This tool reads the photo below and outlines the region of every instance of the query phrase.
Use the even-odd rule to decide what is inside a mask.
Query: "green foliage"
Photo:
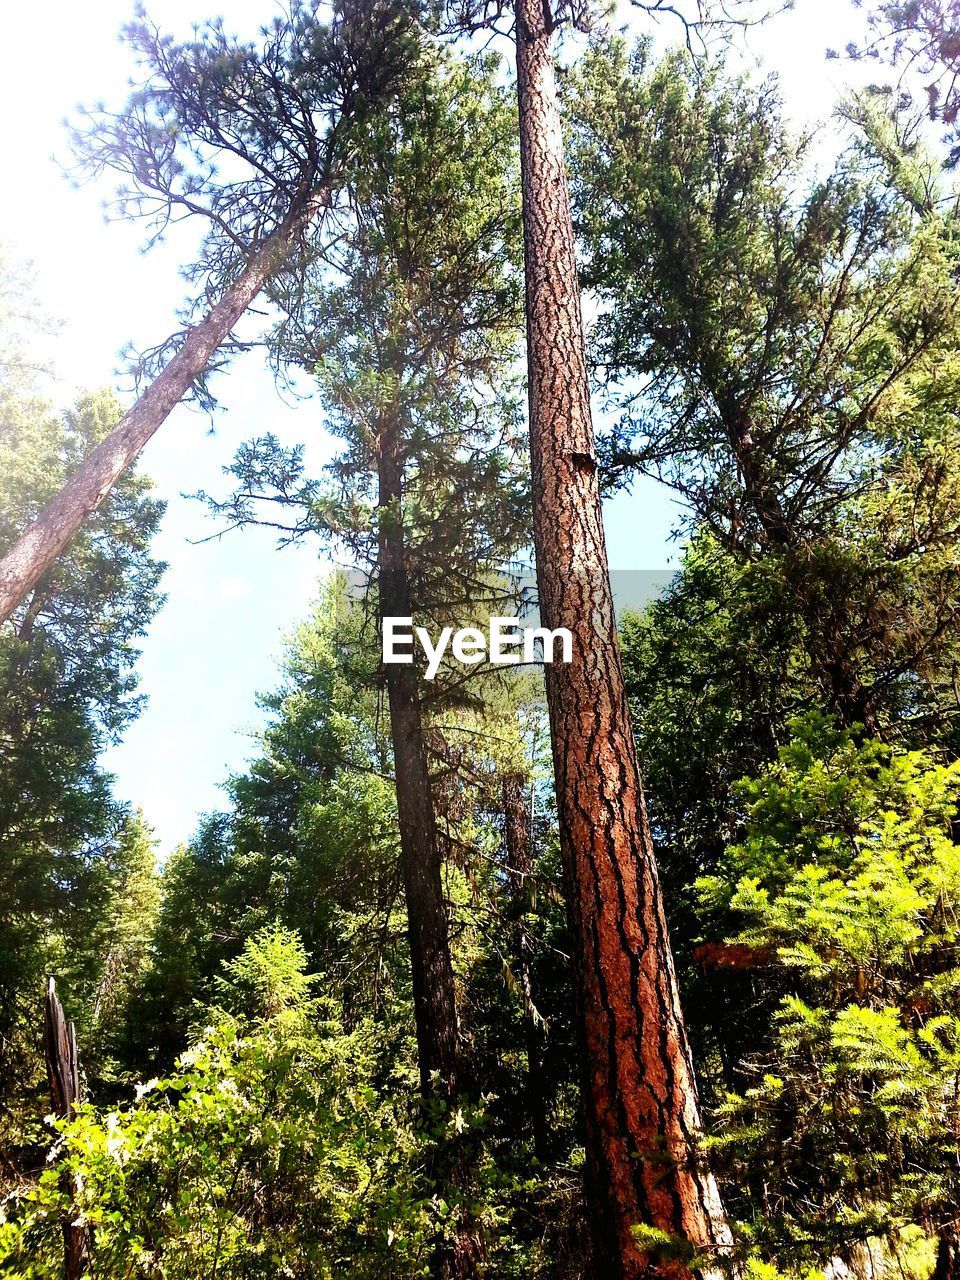
[[[505,1280],[578,1275],[585,1255],[568,955],[540,688],[447,666],[421,698],[464,1061],[463,1103],[419,1104],[392,748],[373,625],[383,536],[400,524],[413,612],[429,623],[485,619],[528,527],[514,367],[519,326],[519,199],[513,102],[491,57],[460,58],[430,44],[405,12],[372,2],[319,16],[299,2],[248,48],[211,23],[184,44],[164,40],[141,15],[128,31],[146,78],[119,116],[97,114],[80,159],[125,175],[117,210],[162,231],[170,215],[205,216],[209,232],[186,275],[207,302],[304,183],[330,182],[330,210],[270,286],[276,371],[313,374],[338,455],[321,476],[269,434],[242,446],[230,470],[235,493],[209,504],[232,524],[272,523],[283,541],[318,535],[344,549],[371,589],[363,601],[336,575],[290,641],[254,760],[229,783],[229,803],[157,872],[149,830],[117,805],[95,758],[137,710],[132,661],[158,595],[148,542],[160,515],[142,480],[126,478],[0,638],[0,1070],[12,1167],[0,1220],[0,1276],[32,1280],[61,1274],[63,1215],[94,1226],[94,1275],[187,1280],[292,1276],[404,1278],[429,1274],[435,1242],[467,1221],[487,1227],[487,1272]],[[607,404],[620,419],[601,445],[606,479],[615,487],[640,468],[670,483],[686,500],[692,537],[674,584],[642,614],[622,619],[624,663],[691,1038],[748,1280],[822,1280],[841,1266],[928,1280],[937,1241],[955,1232],[960,1102],[957,622],[960,479],[956,226],[929,158],[890,101],[871,94],[844,107],[855,132],[824,180],[809,177],[810,143],[784,128],[775,87],[603,41],[565,78],[585,281],[600,302],[593,352]],[[117,417],[109,396],[86,396],[65,416],[43,404],[7,319],[31,311],[11,270],[0,281],[0,544],[9,541]],[[56,971],[79,1032],[90,1100],[60,1125],[42,1173],[36,998],[44,971]],[[528,863],[514,866],[505,823],[507,786],[529,820]],[[638,1243],[669,1263],[699,1265],[682,1242],[641,1224]],[[885,17],[914,22],[911,6],[880,6]]]
[[[674,585],[641,616],[623,620],[625,664],[691,1035],[728,1180],[726,1189],[755,1267],[781,1266],[791,1274],[867,1247],[887,1252],[877,1265],[925,1266],[916,1233],[951,1229],[956,1143],[954,970],[956,622],[958,517],[956,231],[949,201],[939,203],[931,164],[901,119],[870,99],[845,110],[857,131],[824,182],[808,176],[808,143],[784,130],[774,87],[726,79],[718,66],[694,69],[682,54],[653,63],[649,50],[600,43],[569,80],[577,205],[585,249],[585,276],[602,303],[594,337],[597,370],[620,421],[604,444],[608,479],[616,485],[638,467],[671,483],[686,500],[693,537]],[[932,742],[945,756],[911,749]]]
[[[309,970],[324,975],[309,988],[336,1004],[344,1034],[363,1037],[369,1085],[406,1115],[418,1117],[412,1007],[400,879],[392,758],[365,613],[341,578],[327,582],[313,614],[292,636],[279,689],[263,700],[271,713],[258,756],[231,784],[231,809],[207,822],[192,845],[179,851],[166,865],[150,962],[126,1007],[128,1033],[120,1058],[147,1073],[170,1064],[177,1051],[202,1036],[213,1005],[233,1017],[261,1015],[288,998],[287,961],[296,953],[283,942],[285,929],[295,928]],[[461,1024],[477,1102],[459,1113],[475,1147],[471,1194],[474,1211],[492,1227],[489,1247],[502,1277],[546,1274],[551,1251],[578,1222],[577,1182],[563,1164],[575,1140],[576,1102],[564,924],[541,695],[530,687],[492,682],[470,707],[440,710],[431,735],[437,812],[449,853],[445,876]],[[523,766],[532,748],[535,756],[534,874],[525,884],[523,911],[536,1011],[545,1029],[539,1071],[550,1124],[550,1151],[561,1167],[531,1174],[531,1134],[527,1095],[517,1084],[527,1073],[525,1007],[517,976],[514,887],[504,869],[500,774]],[[434,1135],[438,1117],[415,1123],[423,1135]],[[431,1199],[425,1181],[417,1193]]]
[[[625,675],[650,803],[651,817],[663,855],[687,885],[692,884],[691,872],[706,872],[723,846],[732,786],[749,768],[758,768],[771,756],[785,721],[805,706],[815,686],[800,649],[802,625],[785,594],[778,566],[765,562],[741,564],[708,536],[702,535],[685,550],[680,572],[667,589],[641,613],[627,613],[621,623]]]
[[[285,449],[269,434],[241,447],[230,470],[236,491],[223,502],[201,495],[231,526],[264,521],[287,541],[318,534],[344,546],[359,571],[374,573],[381,523],[401,520],[414,609],[447,620],[461,617],[465,600],[484,592],[486,575],[498,572],[527,536],[526,486],[519,466],[521,427],[513,366],[520,332],[519,198],[513,103],[498,81],[496,59],[455,57],[431,48],[368,133],[351,178],[349,210],[335,248],[315,244],[306,258],[306,277],[291,290],[284,277],[270,287],[282,318],[270,341],[279,374],[305,368],[316,375],[328,429],[343,445],[323,477],[306,472],[301,448]],[[378,503],[378,464],[388,436],[403,478],[402,511]]]
[[[313,1276],[410,1277],[424,1274],[427,1227],[434,1209],[418,1189],[421,1144],[398,1102],[388,1101],[371,1087],[371,1025],[344,1032],[332,1002],[313,999],[304,950],[297,936],[274,927],[253,937],[223,975],[220,995],[238,1013],[210,1010],[208,1025],[167,1076],[138,1087],[136,1100],[105,1115],[87,1103],[70,1123],[60,1125],[55,1159],[34,1188],[8,1202],[6,1224],[0,1228],[0,1274],[32,1280],[61,1274],[58,1215],[67,1207],[64,1174],[78,1187],[69,1210],[94,1226],[94,1273],[105,1278],[135,1275],[173,1280],[200,1280],[204,1277]]]
[[[279,922],[298,931],[314,968],[324,971],[350,1016],[368,1013],[384,1016],[398,994],[404,1003],[409,982],[402,963],[403,921],[399,911],[398,842],[390,750],[373,674],[377,666],[361,608],[351,601],[346,581],[335,576],[323,589],[312,616],[291,636],[278,690],[262,699],[269,716],[258,758],[230,783],[231,808],[204,821],[193,844],[174,855],[165,870],[151,966],[133,995],[128,1038],[131,1057],[145,1070],[158,1054],[164,1062],[184,1044],[196,1001],[212,1001],[221,961],[233,959],[258,929]]]
[[[182,42],[160,32],[140,5],[121,33],[137,67],[128,100],[115,110],[100,104],[81,111],[71,134],[77,179],[116,177],[116,186],[105,207],[106,215],[144,223],[147,248],[163,240],[171,224],[190,217],[203,232],[199,250],[181,274],[196,290],[186,310],[188,319],[215,303],[238,275],[253,248],[313,192],[325,191],[333,205],[380,107],[417,66],[422,38],[406,5],[384,0],[355,0],[330,6],[322,15],[314,0],[292,0],[283,14],[266,21],[253,41],[242,41],[218,18],[194,23],[192,37]],[[180,331],[140,358],[141,372],[158,371],[183,339]],[[211,409],[215,404],[207,374],[223,362],[220,356],[195,383],[191,393]],[[299,266],[294,255],[279,269],[296,278]]]
[[[745,811],[745,838],[729,848],[718,875],[700,883],[711,910],[729,911],[734,943],[750,949],[783,993],[764,1042],[742,1065],[746,1086],[730,1093],[718,1113],[718,1147],[730,1162],[751,1236],[768,1254],[790,1266],[817,1261],[879,1235],[893,1244],[903,1230],[951,1222],[958,1189],[954,1169],[960,1105],[956,1084],[960,1067],[959,968],[960,851],[953,837],[960,786],[960,763],[941,763],[925,751],[904,751],[832,726],[822,715],[795,722],[793,737],[767,769],[738,788]]]
[[[788,736],[787,721],[820,700],[817,677],[802,646],[803,622],[784,587],[779,565],[770,559],[742,562],[704,533],[686,549],[679,572],[668,588],[641,613],[624,615],[620,626],[625,678],[679,977],[688,1032],[694,1049],[701,1093],[708,1103],[724,1090],[737,1061],[764,1033],[768,1011],[748,973],[703,963],[700,946],[707,926],[702,902],[694,887],[698,877],[714,873],[739,825],[733,787],[745,773],[758,773]]]
[[[74,1005],[82,1033],[89,1033],[89,1046],[83,1055],[88,1076],[110,1076],[118,1065],[117,1054],[122,1057],[126,1023],[130,1015],[130,999],[151,963],[150,944],[156,923],[161,892],[156,850],[151,831],[140,815],[125,819],[110,847],[103,853],[97,867],[97,889],[102,906],[90,936],[86,940],[86,948],[96,959],[97,972],[96,987],[83,1005]]]
[[[958,483],[957,412],[960,372],[955,294],[957,236],[952,209],[920,201],[878,130],[863,119],[825,180],[809,176],[809,139],[793,139],[782,122],[775,86],[728,79],[717,65],[697,69],[681,54],[653,63],[646,45],[631,52],[617,42],[597,45],[570,82],[578,212],[586,251],[585,276],[602,303],[594,334],[596,367],[619,419],[603,446],[609,483],[626,483],[638,468],[667,482],[683,496],[694,531],[705,530],[740,561],[766,559],[778,567],[784,593],[804,627],[800,636],[826,704],[846,721],[878,726],[913,715],[934,733],[943,729],[942,708],[956,702],[942,678],[957,660],[952,601],[957,592]]]
[[[63,1213],[94,1228],[93,1272],[104,1280],[135,1275],[163,1280],[204,1280],[208,1277],[350,1277],[406,1280],[427,1275],[434,1240],[456,1221],[455,1206],[435,1195],[429,1173],[434,1127],[482,1135],[486,1122],[482,1111],[426,1116],[417,1099],[416,1074],[409,1060],[384,1073],[380,1026],[365,1018],[346,1031],[336,998],[315,995],[319,979],[306,971],[307,955],[298,935],[275,924],[256,933],[224,968],[216,984],[218,1003],[204,1011],[204,1023],[170,1072],[137,1087],[135,1099],[111,1110],[84,1103],[72,1121],[57,1123],[58,1136],[48,1166],[36,1183],[13,1190],[0,1208],[0,1274],[14,1280],[52,1280],[62,1269],[60,1225]],[[494,1273],[505,1278],[551,1274],[548,1242],[530,1231],[530,1206],[549,1192],[556,1212],[563,1207],[563,1191],[493,1164],[477,1144],[472,1213],[493,1229],[489,1261]]]
[[[894,421],[898,389],[924,383],[927,412],[950,411],[952,378],[932,378],[941,359],[955,362],[951,256],[936,217],[919,224],[912,208],[855,147],[840,155],[829,178],[813,182],[804,170],[810,140],[791,137],[782,120],[775,84],[730,79],[716,64],[702,72],[680,54],[652,64],[646,45],[631,53],[618,43],[597,46],[575,78],[570,96],[587,277],[607,304],[596,328],[597,357],[606,376],[621,379],[626,415],[614,443],[626,446],[620,465],[640,464],[676,484],[714,528],[738,546],[772,533],[776,523],[821,534],[836,508],[871,472]],[[630,459],[630,432],[638,433],[638,457]]]
[[[1,1125],[16,1134],[24,1120],[20,1091],[33,1090],[40,1067],[36,1020],[45,972],[54,972],[83,1025],[91,1016],[106,957],[107,935],[125,889],[129,827],[97,757],[139,710],[134,669],[138,642],[160,602],[158,585],[163,566],[150,557],[149,547],[163,511],[144,477],[126,476],[0,633],[0,984],[0,1089],[4,1097]],[[16,334],[0,333],[0,347],[5,351],[0,388],[0,549],[8,545],[119,418],[119,407],[110,393],[83,394],[71,410],[59,415],[38,393],[28,328]],[[0,319],[31,309],[14,275],[0,285],[9,302]]]

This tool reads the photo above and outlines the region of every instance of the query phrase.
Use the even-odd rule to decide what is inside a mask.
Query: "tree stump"
[[[74,1113],[79,1096],[79,1076],[75,1024],[66,1020],[62,1006],[57,996],[54,978],[49,976],[45,1001],[44,1044],[47,1072],[54,1113],[60,1119],[70,1119]],[[62,1225],[64,1245],[64,1280],[78,1280],[87,1273],[92,1247],[92,1236],[89,1226],[76,1222],[72,1209],[64,1214]],[[75,1190],[67,1178],[66,1189],[72,1200]]]

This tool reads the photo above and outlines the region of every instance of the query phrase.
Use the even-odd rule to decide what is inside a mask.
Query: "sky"
[[[168,506],[154,553],[169,564],[162,586],[168,598],[144,640],[138,668],[147,709],[104,758],[119,796],[142,808],[156,834],[161,858],[192,835],[200,815],[225,805],[222,783],[256,751],[253,734],[262,721],[255,698],[273,687],[285,637],[306,612],[330,557],[319,544],[279,550],[266,530],[249,530],[202,542],[217,530],[200,504],[181,495],[225,489],[221,470],[241,441],[270,430],[287,443],[303,442],[311,465],[320,465],[333,454],[319,405],[307,396],[295,402],[279,397],[260,351],[241,355],[216,387],[221,406],[214,419],[178,407],[144,452],[141,465]],[[119,354],[128,342],[147,347],[170,332],[183,292],[178,265],[189,257],[192,240],[186,231],[144,256],[138,226],[104,222],[100,207],[105,191],[69,185],[60,166],[69,159],[63,122],[82,103],[121,101],[133,67],[116,34],[132,12],[132,0],[47,0],[42,8],[13,0],[0,17],[0,135],[7,186],[0,200],[0,239],[17,257],[32,261],[35,293],[46,312],[62,324],[48,352],[57,376],[48,391],[57,404],[67,404],[81,387],[125,387]],[[863,21],[844,0],[797,0],[796,8],[739,41],[737,56],[747,64],[759,59],[780,76],[786,110],[800,126],[828,117],[851,68],[825,58],[826,46],[842,47]],[[677,511],[667,492],[651,481],[609,503],[604,513],[612,568],[662,570],[675,559]],[[160,28],[185,37],[194,19],[219,13],[234,30],[250,36],[275,11],[270,0],[230,0],[208,11],[199,0],[152,0],[148,11]]]

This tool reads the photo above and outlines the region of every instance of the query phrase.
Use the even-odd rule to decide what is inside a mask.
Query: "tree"
[[[740,751],[760,766],[784,739],[791,707],[826,705],[856,735],[872,727],[907,741],[951,741],[957,634],[954,575],[957,504],[955,433],[956,279],[953,215],[940,209],[930,160],[876,104],[863,99],[845,112],[860,132],[830,177],[797,201],[803,149],[783,132],[775,97],[714,73],[694,73],[682,56],[651,66],[647,48],[598,50],[573,95],[583,182],[578,194],[588,251],[587,276],[606,302],[597,331],[597,358],[624,416],[607,444],[606,461],[613,483],[636,466],[665,478],[686,497],[699,537],[677,589],[649,618],[662,633],[639,637],[640,689],[654,700],[641,738],[653,761],[659,821],[672,830],[686,876],[717,858],[725,827],[736,832],[730,769]],[[734,1041],[705,1018],[714,1087],[729,1085],[741,1054],[758,1055],[782,983],[746,942],[717,943],[715,924],[684,894],[678,911],[687,956],[717,971],[703,975],[687,962],[697,1011],[730,973],[732,1002],[746,1005]],[[707,750],[696,750],[709,784],[693,795],[671,780],[687,735],[718,709]],[[831,1148],[797,1138],[812,1171]],[[941,1220],[941,1257],[956,1256],[953,1223]],[[803,1178],[783,1157],[785,1197]],[[778,678],[763,691],[752,683],[772,663]],[[723,646],[739,634],[746,646],[732,663]],[[707,630],[689,631],[691,609],[708,620]],[[709,941],[691,949],[705,923]]]
[[[391,753],[376,686],[377,661],[360,607],[351,606],[346,582],[334,579],[324,586],[311,616],[296,628],[283,661],[279,688],[261,699],[269,718],[249,768],[229,781],[229,809],[205,818],[192,842],[173,856],[164,868],[161,903],[151,946],[152,960],[133,993],[126,1048],[129,1064],[144,1071],[157,1062],[166,1068],[186,1046],[197,1004],[211,1001],[221,964],[231,962],[256,931],[278,924],[298,932],[311,963],[336,995],[349,1029],[365,1017],[378,1020],[386,1040],[388,1023],[402,1022],[409,1011],[409,981],[403,961],[403,920],[396,903],[401,894]]]
[[[802,166],[806,145],[783,130],[774,89],[725,80],[718,67],[702,75],[681,54],[652,66],[647,49],[597,48],[576,86],[578,197],[587,252],[586,277],[604,302],[595,337],[597,359],[622,417],[606,444],[605,459],[613,484],[639,469],[663,479],[681,493],[695,521],[740,559],[774,558],[804,626],[803,642],[830,704],[847,723],[882,723],[894,708],[932,717],[940,700],[937,671],[951,668],[957,618],[951,579],[957,525],[955,236],[952,215],[921,210],[877,154],[874,137],[860,135],[841,155],[829,179],[807,186]]]
[[[502,784],[505,868],[511,895],[510,913],[514,929],[513,946],[515,973],[523,1004],[527,1066],[527,1096],[533,1136],[534,1153],[541,1162],[545,1160],[548,1143],[547,1119],[542,1062],[544,1026],[542,1015],[536,1007],[531,968],[531,944],[527,921],[534,890],[534,864],[532,852],[532,815],[530,811],[530,781],[525,771],[505,775]]]
[[[944,138],[949,148],[945,163],[950,169],[960,164],[960,133],[957,128],[960,117],[960,4],[955,0],[884,0],[871,10],[868,17],[869,33],[863,44],[851,43],[845,52],[853,58],[889,62],[900,70],[899,90],[912,98],[916,92],[908,77],[918,74],[928,81],[923,86],[929,119],[944,126]]]
[[[269,437],[243,449],[232,469],[240,486],[229,501],[213,505],[235,525],[259,519],[266,503],[278,514],[264,518],[297,537],[322,532],[345,545],[374,580],[379,617],[449,619],[479,590],[490,594],[484,577],[516,549],[526,515],[511,453],[512,420],[508,368],[518,328],[515,285],[516,225],[509,117],[504,96],[493,84],[493,63],[457,61],[438,53],[410,78],[369,133],[350,188],[351,216],[340,246],[318,255],[305,287],[291,294],[274,289],[283,317],[274,341],[277,361],[317,372],[332,431],[346,442],[328,486],[304,474],[300,451],[284,452]],[[464,1095],[440,841],[430,780],[422,678],[412,664],[385,664],[383,678],[387,692],[422,1092],[445,1116],[456,1116]],[[465,1229],[452,1257],[437,1264],[444,1274],[467,1274],[477,1247]]]
[[[175,1280],[276,1275],[279,1270],[300,1277],[349,1274],[374,1280],[422,1276],[432,1208],[416,1186],[421,1143],[401,1110],[372,1086],[370,1027],[344,1032],[334,1000],[315,996],[316,975],[307,972],[307,956],[295,933],[275,927],[259,931],[221,972],[216,1002],[204,1010],[204,1028],[170,1072],[139,1087],[136,1098],[105,1114],[87,1102],[70,1121],[60,1123],[54,1161],[34,1188],[5,1199],[0,1225],[3,1259],[37,1280],[53,1280],[62,1271],[58,1225],[66,1194],[60,1187],[64,1168],[78,1175],[72,1210],[93,1228],[92,1273],[105,1278],[153,1273]]]
[[[100,1050],[100,1040],[105,1030],[114,1045],[132,992],[149,962],[148,946],[159,908],[160,890],[156,845],[141,812],[137,811],[119,830],[109,863],[102,868],[103,890],[106,907],[96,942],[101,967],[89,1020],[93,1034],[90,1051]]]
[[[703,944],[718,935],[694,887],[699,876],[715,874],[729,842],[737,837],[739,810],[733,788],[745,772],[759,773],[789,736],[788,721],[824,703],[821,685],[804,652],[802,623],[775,561],[768,558],[743,563],[704,532],[687,547],[673,583],[640,613],[626,613],[620,621],[626,684],[648,798],[650,823],[664,879],[665,900],[684,1009],[697,1064],[703,1102],[709,1115],[733,1081],[741,1057],[765,1035],[770,1009],[755,972],[736,967],[737,953]]]
[[[207,368],[213,356],[262,287],[268,275],[316,213],[320,201],[311,193],[310,199],[298,201],[282,225],[257,249],[237,280],[204,319],[188,331],[174,356],[113,429],[85,459],[61,489],[4,555],[0,565],[0,623],[4,623],[62,553],[71,540],[142,451],[176,405]]]
[[[437,708],[431,716],[429,732],[433,793],[447,858],[463,872],[470,894],[452,920],[461,931],[469,921],[475,931],[474,960],[464,977],[465,1036],[474,1065],[471,1070],[473,1088],[499,1101],[485,1111],[491,1140],[504,1142],[498,1161],[523,1168],[531,1155],[545,1168],[570,1139],[566,1119],[558,1113],[558,1087],[569,1078],[569,1022],[560,1011],[568,1004],[568,967],[550,965],[548,937],[562,935],[555,826],[545,706],[540,672],[479,666],[470,682],[471,702]],[[512,1099],[518,1069],[522,1069],[525,1082],[519,1111]],[[518,1124],[531,1145],[518,1146]],[[514,999],[503,1002],[503,983]],[[448,673],[462,683],[462,671]],[[482,629],[482,617],[470,618]]]
[[[207,308],[203,318],[156,348],[153,361],[169,359],[134,405],[82,463],[0,560],[0,625],[48,569],[186,393],[205,377],[216,354],[267,280],[285,267],[311,222],[336,199],[333,190],[349,166],[353,135],[409,62],[413,46],[403,13],[377,0],[336,10],[329,24],[320,24],[309,0],[296,0],[288,15],[264,29],[261,49],[226,36],[221,22],[208,24],[188,44],[176,45],[141,17],[126,28],[125,37],[141,61],[144,79],[120,113],[87,112],[88,128],[73,135],[82,174],[93,177],[111,169],[122,175],[115,208],[121,216],[147,219],[154,243],[170,224],[188,216],[203,219],[208,229],[198,260],[187,270],[188,280],[204,284],[191,309]],[[217,178],[221,164],[228,177]]]
[[[56,327],[40,308],[31,288],[31,264],[21,261],[11,247],[0,242],[0,386],[8,389],[35,386],[41,374],[46,372],[46,366],[35,350],[29,350],[24,338],[29,334],[36,338],[52,333]]]
[[[5,1139],[22,1139],[28,1112],[21,1107],[22,1091],[34,1088],[40,1067],[35,1016],[45,973],[56,972],[73,1009],[89,1008],[103,963],[100,932],[113,907],[114,884],[108,872],[123,840],[124,807],[116,801],[97,757],[139,710],[134,667],[138,642],[160,602],[158,586],[163,566],[150,557],[149,547],[163,511],[144,478],[131,474],[120,484],[69,551],[36,585],[0,637],[0,936],[0,1072],[3,1082]],[[118,418],[116,403],[107,393],[80,395],[74,408],[60,415],[41,396],[22,345],[5,333],[0,342],[9,355],[0,389],[0,547],[10,540]],[[19,308],[27,310],[30,302],[13,289]]]
[[[730,1242],[713,1178],[698,1163],[696,1145],[700,1123],[692,1067],[682,1022],[658,876],[648,829],[627,706],[606,559],[573,239],[552,49],[555,19],[533,0],[517,0],[516,37],[523,203],[532,492],[540,611],[546,627],[568,627],[573,638],[573,661],[546,669],[560,828],[576,962],[595,1274],[637,1277],[652,1266],[665,1274],[684,1274],[692,1253],[726,1246]],[[669,1249],[656,1258],[655,1244],[667,1241]]]
[[[207,819],[191,844],[165,864],[160,917],[151,942],[150,963],[126,1010],[129,1047],[117,1056],[127,1073],[166,1074],[204,1025],[204,1008],[218,998],[218,974],[260,930],[278,925],[297,930],[325,995],[336,1001],[346,1033],[367,1029],[372,1081],[432,1142],[418,1151],[417,1194],[438,1200],[430,1230],[441,1237],[457,1224],[452,1191],[437,1187],[434,1127],[423,1123],[388,717],[385,712],[375,628],[354,587],[334,577],[324,586],[316,609],[293,636],[277,690],[263,699],[270,718],[250,767],[230,782],[228,809]],[[431,704],[427,726],[431,789],[444,861],[443,882],[463,1056],[468,1072],[459,1122],[471,1127],[460,1139],[471,1215],[485,1227],[486,1266],[500,1277],[555,1277],[558,1256],[572,1276],[582,1252],[582,1196],[569,1162],[579,1144],[565,932],[539,680],[533,676],[505,683],[501,669],[472,679],[470,704]],[[505,843],[502,778],[521,770],[525,775],[530,871],[519,890]],[[531,1174],[536,1121],[547,1129],[547,1150],[535,1175]],[[534,740],[539,744],[532,777],[528,759]],[[529,1051],[533,1030],[535,1078],[530,1078]],[[535,814],[530,822],[530,787],[536,791]],[[530,989],[520,990],[525,967]],[[463,670],[451,663],[450,679]]]
[[[938,1277],[949,1275],[956,1252],[957,1070],[960,1028],[956,1013],[955,902],[960,864],[952,831],[960,782],[957,763],[942,764],[927,751],[906,751],[838,729],[815,712],[793,724],[793,736],[769,766],[737,789],[745,820],[742,841],[729,847],[716,875],[702,881],[701,890],[739,945],[750,949],[767,971],[767,985],[782,995],[760,1047],[746,1057],[737,1086],[720,1109],[721,1141],[733,1164],[732,1185],[745,1188],[758,1208],[751,1228],[756,1246],[793,1269],[837,1254],[848,1259],[877,1236],[896,1252],[920,1229],[939,1235]]]

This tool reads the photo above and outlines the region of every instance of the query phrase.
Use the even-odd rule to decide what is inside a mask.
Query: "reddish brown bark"
[[[94,512],[209,363],[213,355],[326,200],[325,192],[314,191],[296,201],[279,227],[259,246],[234,284],[200,322],[188,330],[181,347],[109,435],[87,457],[78,470],[0,560],[0,624],[6,621],[54,562],[87,518]]]
[[[66,1021],[63,1009],[56,994],[55,981],[51,976],[48,981],[45,1003],[44,1038],[45,1058],[54,1114],[60,1119],[68,1119],[72,1116],[79,1097],[79,1074],[76,1038],[74,1024]],[[87,1225],[75,1223],[73,1213],[67,1213],[62,1223],[64,1250],[64,1280],[78,1280],[88,1272],[92,1248],[92,1233]],[[74,1189],[69,1178],[65,1178],[66,1187],[71,1195]]]
[[[744,944],[720,942],[700,944],[693,949],[694,958],[705,970],[724,969],[743,971],[767,967],[776,963],[776,949],[768,947],[756,947]]]
[[[573,662],[546,667],[561,842],[574,947],[587,1149],[588,1192],[594,1247],[593,1273],[599,1280],[691,1274],[691,1253],[729,1248],[730,1241],[716,1184],[697,1158],[700,1117],[625,696],[604,539],[561,127],[555,87],[549,12],[540,0],[517,0],[517,50],[523,201],[532,485],[540,610],[546,627],[567,627],[573,638]],[[667,1233],[678,1243],[678,1251],[646,1251],[634,1232],[645,1225]]]

